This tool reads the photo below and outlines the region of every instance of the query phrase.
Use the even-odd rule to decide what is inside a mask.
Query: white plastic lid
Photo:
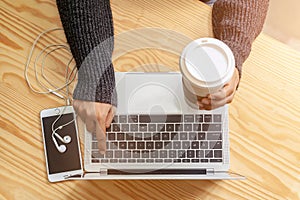
[[[202,83],[207,86],[212,87],[216,85],[223,84],[229,81],[234,71],[234,65],[235,65],[233,53],[227,45],[221,41],[213,38],[202,38],[193,41],[186,46],[181,56],[181,70],[185,76],[186,71],[191,76],[192,76],[195,81],[191,81],[193,82]]]

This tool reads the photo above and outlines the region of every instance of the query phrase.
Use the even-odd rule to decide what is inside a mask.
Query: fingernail
[[[100,151],[100,154],[104,155],[105,153],[105,151]]]

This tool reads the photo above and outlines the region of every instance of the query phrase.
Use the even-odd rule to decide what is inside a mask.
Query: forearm
[[[65,34],[78,69],[78,83],[74,92],[74,98],[82,100],[102,102],[116,105],[116,95],[114,92],[115,83],[113,66],[112,65],[111,60],[113,49],[113,23],[111,10],[109,0],[91,0],[87,1],[79,0],[57,0],[57,5]]]
[[[249,55],[251,50],[252,44],[261,31],[263,26],[267,11],[268,5],[269,0],[218,0],[213,7],[213,13],[212,19],[214,36],[219,39],[226,43],[231,49],[235,57],[236,65],[239,71],[240,77],[242,72],[242,65]]]

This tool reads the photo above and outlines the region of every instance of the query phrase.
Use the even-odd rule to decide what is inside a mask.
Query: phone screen
[[[67,150],[63,153],[60,153],[57,149],[52,139],[52,123],[57,119],[58,115],[55,116],[45,117],[42,118],[46,150],[47,159],[48,165],[48,170],[49,174],[53,174],[58,173],[70,171],[79,170],[81,169],[81,159],[79,149],[75,124],[75,122],[73,122],[68,125],[63,127],[63,128],[56,131],[62,138],[67,135],[71,136],[71,143],[65,144],[56,137],[55,138],[58,144],[61,145],[63,144],[66,145]],[[74,116],[71,112],[68,114],[63,114],[60,118],[55,124],[54,129],[73,120]]]

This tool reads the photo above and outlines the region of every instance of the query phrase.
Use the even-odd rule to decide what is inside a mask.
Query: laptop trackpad
[[[177,113],[182,113],[181,96],[182,96],[181,81],[180,76],[172,74],[168,75],[164,74],[164,76],[158,74],[154,75],[145,75],[133,76],[129,73],[126,78],[125,90],[126,92],[126,100],[125,104],[127,104],[127,113],[141,113],[154,114]]]

